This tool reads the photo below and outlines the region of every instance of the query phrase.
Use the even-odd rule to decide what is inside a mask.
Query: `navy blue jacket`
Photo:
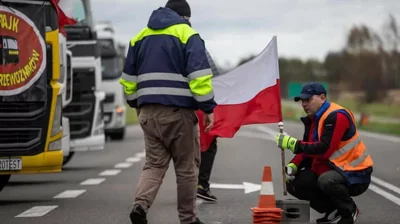
[[[206,113],[211,113],[216,105],[211,84],[212,73],[206,53],[205,45],[199,34],[190,27],[190,23],[173,11],[167,8],[160,7],[159,9],[153,11],[146,28],[139,32],[130,42],[128,53],[120,82],[124,86],[128,104],[132,107],[139,108],[146,104],[160,104],[170,106],[189,108],[196,110],[200,109]]]

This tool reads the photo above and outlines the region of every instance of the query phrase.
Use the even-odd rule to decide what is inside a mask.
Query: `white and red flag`
[[[212,141],[216,136],[224,138],[232,138],[242,125],[269,123],[277,123],[282,121],[281,101],[279,71],[279,61],[277,49],[277,38],[274,36],[268,45],[258,56],[229,72],[213,78],[213,84],[215,99],[218,105],[214,111],[214,118],[215,120],[213,129],[207,133],[204,132],[203,118],[203,112],[195,111],[199,119],[200,129],[200,139],[202,152],[207,150]]]

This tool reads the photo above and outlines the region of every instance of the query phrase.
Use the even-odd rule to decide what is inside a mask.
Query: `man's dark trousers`
[[[215,158],[217,151],[217,142],[216,137],[212,142],[208,150],[204,152],[201,153],[201,162],[199,170],[199,175],[198,177],[199,181],[199,185],[201,185],[204,189],[208,189],[210,184],[209,182]]]
[[[338,209],[339,214],[349,217],[355,207],[355,204],[352,197],[361,195],[363,193],[369,188],[369,184],[360,184],[352,185],[348,187],[346,186],[344,177],[336,171],[332,170],[324,173],[320,176],[307,169],[300,171],[295,177],[295,179],[288,182],[287,187],[288,192],[295,197],[301,200],[305,200],[310,202],[310,207],[320,213],[324,213]]]

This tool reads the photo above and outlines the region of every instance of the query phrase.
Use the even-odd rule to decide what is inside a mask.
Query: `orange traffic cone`
[[[271,167],[265,166],[264,168],[261,187],[259,200],[258,207],[250,208],[253,212],[253,224],[267,224],[280,223],[282,218],[282,214],[283,210],[276,207],[276,203],[273,185]]]

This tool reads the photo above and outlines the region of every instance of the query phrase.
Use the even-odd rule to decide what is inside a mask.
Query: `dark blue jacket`
[[[127,56],[120,83],[124,86],[128,104],[132,107],[139,108],[146,104],[159,104],[179,107],[190,108],[195,110],[200,109],[206,113],[211,113],[216,105],[214,98],[211,81],[212,73],[207,57],[204,43],[199,34],[191,27],[189,22],[170,9],[161,7],[153,11],[146,28],[139,32],[130,42]]]

